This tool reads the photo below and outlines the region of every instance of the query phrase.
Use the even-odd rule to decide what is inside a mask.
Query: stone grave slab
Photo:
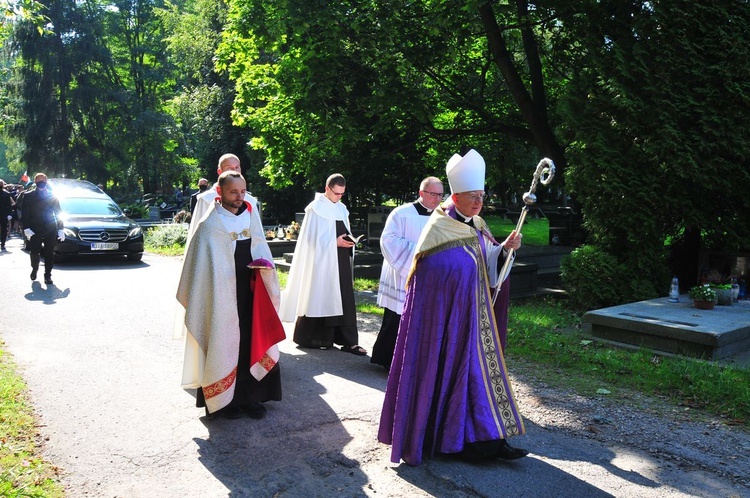
[[[681,295],[678,303],[670,303],[666,297],[621,305],[587,312],[584,316],[584,321],[590,323],[592,335],[597,338],[633,346],[649,348],[656,351],[713,360],[719,360],[750,351],[750,301],[741,301],[730,306],[717,306],[710,310],[700,310],[693,307],[691,299],[686,295]]]

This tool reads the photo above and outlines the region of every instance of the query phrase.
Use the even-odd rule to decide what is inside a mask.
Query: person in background
[[[418,199],[414,202],[402,205],[396,208],[389,214],[380,237],[380,247],[384,258],[378,290],[377,304],[385,309],[382,324],[372,351],[371,363],[382,365],[386,370],[390,370],[400,320],[403,309],[406,291],[406,281],[412,262],[418,239],[432,212],[441,202],[444,194],[443,183],[437,177],[427,177],[420,182]]]
[[[21,185],[16,185],[15,191],[13,197],[15,203],[13,207],[13,231],[23,238],[23,229],[21,217],[21,208],[23,197],[25,193],[25,187]]]
[[[327,349],[337,343],[342,351],[362,356],[368,352],[359,345],[353,285],[353,242],[350,237],[351,233],[348,209],[340,201],[346,190],[346,179],[340,174],[332,174],[326,181],[324,193],[316,193],[315,198],[306,208],[285,290],[282,296],[280,314],[282,321],[289,322],[296,321],[293,339],[300,347]]]
[[[54,284],[51,277],[54,261],[54,251],[57,241],[64,241],[65,237],[62,220],[60,218],[60,203],[48,187],[46,174],[38,173],[34,177],[35,189],[24,193],[22,216],[25,237],[29,240],[28,246],[30,253],[32,271],[30,275],[31,280],[36,280],[43,245],[45,265],[44,280],[47,285]]]
[[[15,203],[10,193],[6,191],[4,180],[0,179],[0,250],[4,251],[9,232],[10,227],[13,217],[13,210]]]
[[[198,196],[208,190],[209,186],[209,181],[205,178],[200,178],[198,182],[198,191],[194,193],[190,196],[190,207],[191,221],[194,220],[194,215],[193,215],[198,198]],[[197,222],[198,220],[194,221]]]
[[[513,231],[502,244],[496,241],[479,213],[483,207],[485,163],[478,151],[470,150],[465,156],[455,154],[447,163],[446,171],[452,194],[450,200],[435,209],[420,237],[409,277],[405,305],[399,329],[392,367],[389,373],[378,434],[378,441],[392,446],[391,461],[419,465],[424,455],[451,454],[467,460],[499,458],[509,460],[525,457],[528,451],[508,445],[507,439],[525,433],[506,368],[498,324],[493,311],[490,288],[495,285],[509,249],[520,249],[521,235]]]
[[[218,199],[210,205],[204,216],[195,222],[193,240],[186,252],[176,297],[183,319],[175,335],[186,339],[182,384],[184,389],[197,389],[196,405],[205,408],[208,416],[219,414],[232,420],[245,414],[252,418],[260,419],[267,413],[263,402],[282,399],[278,343],[286,337],[277,313],[279,301],[279,281],[256,207],[245,200],[246,182],[240,173],[230,170],[221,174],[216,187]]]

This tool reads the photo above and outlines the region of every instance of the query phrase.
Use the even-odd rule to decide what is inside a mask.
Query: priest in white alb
[[[436,177],[426,177],[420,184],[417,201],[398,206],[389,214],[380,237],[380,246],[384,259],[378,289],[377,304],[385,309],[382,324],[372,351],[371,363],[382,365],[386,370],[390,369],[394,351],[399,324],[405,301],[407,275],[411,267],[418,239],[432,212],[440,203],[444,195],[443,183]]]

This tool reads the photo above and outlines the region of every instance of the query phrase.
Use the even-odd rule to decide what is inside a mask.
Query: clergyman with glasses
[[[493,312],[490,288],[494,285],[509,248],[519,249],[522,235],[513,232],[501,243],[496,241],[480,215],[484,198],[485,163],[481,155],[473,149],[464,155],[455,154],[447,163],[446,171],[452,194],[449,200],[434,210],[421,234],[407,282],[406,299],[387,385],[378,436],[379,441],[392,446],[391,461],[419,465],[424,457],[447,453],[466,460],[487,459],[517,459],[527,455],[528,451],[508,445],[507,439],[525,433],[505,364],[498,323]]]
[[[355,245],[350,236],[351,232],[348,208],[340,201],[346,190],[346,179],[336,172],[327,178],[324,193],[316,193],[315,199],[305,208],[305,215],[300,229],[286,286],[283,292],[279,316],[286,322],[295,322],[293,341],[302,348],[328,349],[337,343],[342,351],[362,356],[368,352],[358,344],[358,333],[353,285],[353,249]]]
[[[371,363],[382,365],[386,370],[390,369],[394,351],[399,324],[405,301],[407,276],[411,267],[418,239],[431,214],[443,199],[444,193],[443,184],[439,178],[433,176],[422,179],[419,188],[419,196],[417,200],[397,207],[388,215],[380,239],[380,246],[384,259],[381,271],[377,300],[377,304],[385,309],[382,324],[372,351]]]

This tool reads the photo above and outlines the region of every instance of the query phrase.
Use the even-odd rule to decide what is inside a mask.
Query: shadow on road
[[[24,296],[28,301],[38,301],[48,305],[55,304],[57,300],[66,298],[71,293],[69,288],[62,290],[58,288],[53,284],[49,285],[44,289],[39,281],[33,281],[31,285],[32,290]]]
[[[334,410],[323,397],[330,389],[316,379],[323,377],[330,379],[330,367],[338,365],[332,359],[349,355],[335,351],[312,351],[308,354],[283,354],[281,359],[283,394],[283,401],[265,403],[269,413],[261,420],[246,418],[231,420],[220,418],[200,418],[210,433],[206,439],[196,438],[192,439],[198,446],[199,459],[209,472],[229,490],[228,496],[273,496],[280,492],[287,496],[358,496],[369,479],[360,468],[360,462],[344,455],[343,450],[353,439]],[[341,368],[334,368],[341,374]]]

